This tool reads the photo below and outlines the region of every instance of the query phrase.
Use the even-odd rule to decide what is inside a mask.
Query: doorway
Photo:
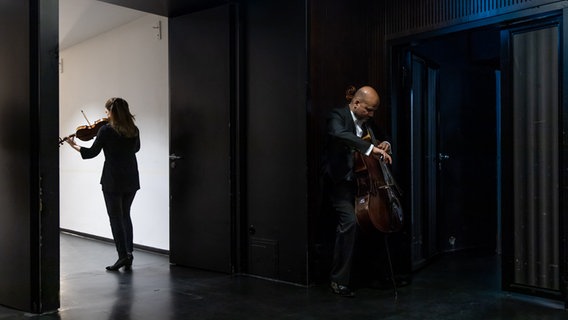
[[[78,126],[91,124],[104,117],[104,104],[110,97],[122,97],[127,101],[141,133],[141,150],[137,154],[141,186],[132,207],[134,241],[137,246],[163,252],[169,251],[169,164],[168,160],[169,136],[167,129],[169,125],[168,25],[168,18],[95,0],[59,0],[60,20],[59,80],[60,86],[60,137],[73,133]],[[107,240],[112,238],[100,185],[100,179],[104,158],[102,153],[94,159],[82,160],[78,153],[65,144],[60,146],[60,229],[77,234]],[[77,141],[81,146],[89,147],[93,141]]]
[[[559,17],[545,16],[503,26],[489,26],[416,41],[396,50],[402,71],[400,98],[406,104],[397,110],[400,115],[395,121],[398,131],[397,136],[410,147],[398,157],[409,157],[411,200],[411,231],[410,259],[413,270],[426,266],[438,256],[456,253],[479,252],[493,257],[498,256],[502,269],[498,271],[503,289],[561,300],[565,290],[559,282],[561,278],[561,256],[566,253],[560,244],[561,181],[558,174],[562,159],[560,148],[562,105],[560,91],[561,75],[559,67],[562,23]]]
[[[497,95],[500,46],[498,29],[485,29],[460,33],[429,40],[410,47],[405,52],[409,77],[410,135],[412,229],[411,233],[412,269],[417,270],[438,255],[457,251],[472,250],[493,253],[497,251],[497,230],[498,214],[497,181],[498,173],[497,148],[498,134],[497,112],[499,105]]]
[[[72,21],[90,21],[95,24],[99,20],[107,24],[114,24],[101,16],[115,17],[116,25],[111,30],[99,29],[100,34],[95,34],[61,53],[61,92],[68,92],[68,86],[72,88],[69,98],[62,99],[61,124],[69,126],[77,120],[85,121],[78,105],[89,106],[88,114],[103,113],[104,102],[110,97],[121,96],[129,102],[141,132],[141,150],[137,155],[140,174],[141,187],[132,206],[135,247],[169,254],[172,264],[230,273],[234,271],[235,256],[236,174],[236,69],[236,6],[227,4],[191,11],[192,6],[186,2],[188,13],[167,17],[131,9],[95,0],[61,0],[61,5],[68,10],[79,8],[84,11],[74,13]],[[62,148],[63,176],[61,185],[62,191],[73,189],[83,192],[76,199],[95,197],[100,194],[98,183],[103,157],[94,161],[84,162],[71,150]],[[103,200],[79,217],[72,214],[78,210],[62,202],[62,228],[89,237],[112,239]],[[66,152],[72,158],[73,166],[66,164]],[[91,189],[77,188],[79,181]],[[91,221],[85,222],[81,217],[89,217]],[[69,21],[62,12],[62,21]],[[78,31],[70,27],[70,34]],[[75,206],[81,205],[80,201],[74,201]],[[76,179],[78,173],[83,180]]]

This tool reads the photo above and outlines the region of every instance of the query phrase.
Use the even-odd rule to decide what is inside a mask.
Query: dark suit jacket
[[[348,107],[333,109],[329,114],[327,121],[327,147],[325,172],[334,182],[338,182],[342,180],[351,180],[353,177],[353,153],[358,152],[365,153],[369,148],[371,143],[356,136],[356,127]],[[384,140],[384,136],[377,128],[372,120],[368,120],[366,125],[372,140],[373,144]]]
[[[140,140],[139,136],[128,138],[122,136],[111,127],[110,123],[100,128],[93,144],[90,148],[81,147],[80,151],[83,159],[93,158],[99,154],[102,149],[104,153],[105,159],[100,183],[104,192],[131,192],[140,189],[137,161],[135,154],[140,148]]]

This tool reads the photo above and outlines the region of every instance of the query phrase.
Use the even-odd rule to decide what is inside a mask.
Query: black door
[[[411,183],[412,187],[411,234],[411,246],[412,268],[416,269],[427,263],[439,250],[436,244],[437,229],[436,225],[437,205],[437,173],[442,163],[438,161],[437,148],[438,125],[437,108],[438,70],[435,64],[409,52],[410,58],[411,75],[410,106],[411,132],[411,151],[413,155],[411,162]]]
[[[567,140],[563,136],[566,113],[562,111],[561,86],[561,65],[562,23],[560,17],[556,19],[515,26],[502,31],[503,45],[503,213],[503,289],[556,298],[566,294],[565,281],[561,280],[566,270],[566,252],[561,240],[565,238],[565,203],[566,170],[566,154],[560,153]]]
[[[170,84],[171,88],[170,187],[170,261],[175,264],[231,273],[233,266],[232,254],[233,224],[231,174],[231,140],[234,135],[231,130],[234,95],[234,73],[232,69],[234,52],[232,17],[234,13],[230,4],[170,19]]]

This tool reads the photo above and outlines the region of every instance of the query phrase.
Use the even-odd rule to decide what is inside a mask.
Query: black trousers
[[[335,242],[332,265],[330,275],[330,280],[342,285],[350,285],[351,271],[357,233],[357,226],[354,206],[355,192],[356,186],[354,182],[350,181],[342,181],[331,184],[330,197],[330,202],[337,217],[337,222]]]
[[[130,212],[131,206],[135,197],[136,191],[123,193],[111,192],[103,192],[104,197],[113,237],[119,258],[126,257],[128,253],[133,253],[133,230]]]

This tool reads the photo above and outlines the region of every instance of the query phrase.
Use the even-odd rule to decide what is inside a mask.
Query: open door
[[[499,33],[493,29],[457,33],[418,43],[408,48],[404,62],[407,78],[404,99],[408,106],[397,110],[403,122],[400,127],[407,131],[408,141],[399,143],[409,145],[408,150],[398,157],[408,157],[410,191],[411,253],[412,268],[416,270],[428,263],[431,258],[438,254],[459,251],[474,251],[491,255],[497,251],[497,152],[496,98],[497,76],[493,53],[498,56]],[[489,38],[495,45],[495,50],[489,56],[487,44]]]
[[[562,100],[562,71],[561,54],[563,22],[560,17],[513,26],[502,31],[503,81],[503,204],[503,289],[558,299],[566,293],[566,281],[562,276],[566,271],[566,258],[565,235],[566,191],[566,154],[561,152],[566,143],[564,122],[562,116],[566,117],[566,109]]]
[[[170,19],[170,45],[170,70],[171,87],[170,170],[170,260],[173,264],[229,273],[233,271],[233,230],[234,216],[232,166],[232,140],[235,135],[232,131],[235,126],[233,122],[235,74],[232,61],[235,56],[234,33],[234,9],[230,4]]]

